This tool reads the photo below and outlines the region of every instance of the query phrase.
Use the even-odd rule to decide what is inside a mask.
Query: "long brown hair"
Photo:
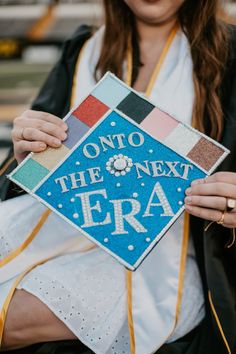
[[[195,90],[195,102],[193,112],[193,125],[202,132],[207,132],[213,138],[220,140],[223,129],[223,115],[220,97],[220,90],[229,51],[229,33],[228,26],[218,19],[219,5],[219,0],[185,0],[179,11],[179,22],[189,41],[193,63],[193,78]],[[122,78],[122,64],[127,54],[129,34],[135,40],[138,48],[138,37],[135,24],[135,16],[123,0],[104,0],[105,16],[105,31],[103,44],[100,57],[96,69],[96,76],[99,72],[102,75],[109,70],[116,74],[118,77]],[[140,52],[137,48],[137,56]],[[139,57],[135,60],[139,63]]]

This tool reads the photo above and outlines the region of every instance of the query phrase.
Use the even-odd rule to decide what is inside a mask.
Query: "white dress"
[[[23,289],[34,295],[47,305],[54,314],[87,346],[97,354],[130,354],[130,343],[127,314],[126,268],[100,248],[96,247],[86,252],[78,251],[66,254],[65,249],[62,255],[54,258],[30,271],[17,286],[18,289]],[[185,47],[188,52],[185,38],[180,35],[177,39],[173,47],[179,60],[171,60],[171,52],[166,59],[166,68],[161,71],[159,84],[156,88],[157,95],[154,91],[153,96],[161,97],[161,103],[165,104],[164,86],[168,94],[173,90],[173,95],[179,95],[178,99],[174,101],[179,103],[178,107],[172,106],[173,110],[177,112],[182,117],[189,117],[185,121],[190,124],[191,109],[188,96],[192,89],[192,80],[186,72],[187,67],[191,72],[191,62],[187,66],[182,54]],[[188,249],[181,310],[178,323],[168,341],[173,341],[183,336],[194,328],[204,318],[204,302],[199,271],[196,263],[193,245],[190,240]],[[19,235],[26,235],[46,208],[27,194],[16,199],[14,209],[19,211],[24,203],[30,204],[27,222],[19,224],[18,232],[11,235],[9,228],[5,230],[5,233],[0,230],[0,260],[22,243]],[[66,235],[68,232],[76,234],[78,231],[54,214],[54,230]],[[183,220],[180,218],[174,225],[174,232],[181,232]],[[12,215],[12,212],[10,201],[3,204],[7,215],[6,207]],[[149,300],[144,295],[142,302],[150,308]],[[185,94],[181,85],[191,88]],[[175,87],[170,79],[166,79],[165,75],[174,79]],[[86,77],[83,82],[89,82],[89,71]],[[143,333],[144,337],[149,341],[148,333]],[[82,67],[80,75],[85,75],[85,71]],[[47,229],[47,221],[44,226],[44,235]],[[161,284],[156,284],[157,289],[161,288]],[[0,216],[0,224],[5,222]],[[154,351],[144,349],[150,354]],[[14,222],[18,223],[17,215]],[[94,56],[89,53],[95,62]],[[184,109],[186,114],[181,114]],[[164,242],[165,237],[159,242]],[[156,304],[151,304],[154,309]],[[50,239],[50,233],[46,236]],[[158,328],[154,330],[158,334]],[[184,104],[185,99],[188,104]],[[143,350],[138,350],[143,354]]]
[[[130,343],[127,319],[127,301],[125,271],[124,266],[100,248],[97,247],[85,252],[76,252],[59,256],[35,268],[26,275],[16,288],[24,289],[38,298],[49,307],[52,312],[87,346],[98,354],[130,354]],[[204,303],[199,272],[196,263],[193,245],[190,239],[187,257],[181,312],[178,324],[169,340],[173,341],[183,336],[196,326],[204,316]],[[30,197],[31,207],[35,211],[32,220],[36,214],[42,211],[43,206],[29,195],[16,198],[15,203],[24,204]],[[55,214],[54,218],[62,233],[69,233],[73,228]],[[19,239],[8,240],[4,256],[19,245]],[[175,228],[182,228],[182,222],[181,217],[175,224]],[[1,241],[8,239],[2,234]]]
[[[129,351],[129,333],[127,325],[126,304],[125,272],[123,266],[103,251],[97,248],[85,253],[74,253],[58,257],[31,271],[23,280],[18,287],[23,289],[35,295],[51,309],[57,317],[61,319],[82,342],[91,348],[96,347],[96,353],[104,353],[104,349],[109,353],[122,353],[124,349],[127,354]],[[116,338],[119,342],[119,352],[115,349],[116,341],[110,344],[110,348],[105,348],[110,342],[109,338]]]

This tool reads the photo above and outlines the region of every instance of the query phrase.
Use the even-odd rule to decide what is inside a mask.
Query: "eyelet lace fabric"
[[[35,225],[46,208],[42,205],[30,195],[24,195],[19,197],[5,201],[1,203],[0,210],[0,223],[1,227],[0,234],[0,260],[4,259],[4,258],[22,244],[27,238],[31,232],[34,225]]]
[[[11,243],[10,245],[8,238],[7,240],[1,232],[0,230],[0,260],[4,259],[7,255],[11,253],[13,249]]]
[[[67,325],[68,328],[87,346],[96,353],[100,354],[128,354],[130,350],[129,343],[129,333],[127,325],[126,300],[125,275],[125,269],[109,255],[99,249],[95,249],[85,253],[74,253],[58,257],[32,270],[21,282],[18,287],[27,291],[34,295],[47,305],[56,316]]]
[[[34,295],[47,305],[54,314],[87,346],[98,354],[130,354],[129,333],[127,323],[127,313],[125,268],[111,256],[98,247],[86,252],[77,251],[54,258],[44,264],[37,267],[27,274],[18,286]],[[22,244],[32,229],[32,220],[38,220],[45,208],[29,196],[17,197],[13,207],[11,202],[5,201],[0,214],[0,223],[3,227],[0,231],[0,261]],[[196,262],[194,249],[190,237],[186,266],[182,304],[178,324],[168,341],[174,341],[187,333],[199,323],[204,316],[204,301],[199,272]],[[53,219],[53,230],[59,230],[63,232],[68,232],[68,225]],[[34,252],[33,245],[29,243],[28,250]],[[19,206],[22,214],[19,218]],[[183,227],[180,223],[178,227]]]

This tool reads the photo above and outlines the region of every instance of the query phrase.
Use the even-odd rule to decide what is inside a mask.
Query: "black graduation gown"
[[[189,334],[175,342],[163,345],[155,354],[207,354],[214,353],[219,354],[236,353],[236,242],[230,249],[224,248],[231,235],[231,231],[217,224],[212,225],[206,234],[204,230],[206,224],[203,220],[191,216],[190,227],[196,252],[196,257],[202,280],[205,299],[206,315],[200,326]],[[75,65],[80,50],[85,40],[91,36],[91,29],[83,25],[64,45],[61,57],[49,76],[32,106],[31,109],[45,111],[63,118],[69,109]],[[232,37],[231,56],[225,71],[225,76],[221,86],[222,98],[222,104],[224,115],[224,131],[221,143],[231,150],[231,153],[217,170],[236,172],[236,28],[232,27]],[[69,354],[77,353],[88,354],[92,352],[78,341],[69,342],[54,342],[41,344],[15,351],[17,353],[54,354],[58,353]],[[17,163],[13,162],[7,168],[4,175],[0,177],[0,200],[8,199],[19,195],[19,190],[6,178],[6,174],[10,173]],[[12,152],[3,164],[11,157]]]

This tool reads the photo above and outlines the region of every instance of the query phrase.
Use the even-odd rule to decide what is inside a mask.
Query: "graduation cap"
[[[110,73],[107,73],[77,108],[70,111],[64,119],[68,127],[68,137],[59,149],[47,148],[44,152],[31,154],[10,174],[9,178],[51,209],[95,243],[116,258],[129,269],[134,270],[160,240],[184,210],[185,191],[194,179],[203,178],[212,173],[229,152],[226,148],[193,128],[180,122],[156,106]]]

